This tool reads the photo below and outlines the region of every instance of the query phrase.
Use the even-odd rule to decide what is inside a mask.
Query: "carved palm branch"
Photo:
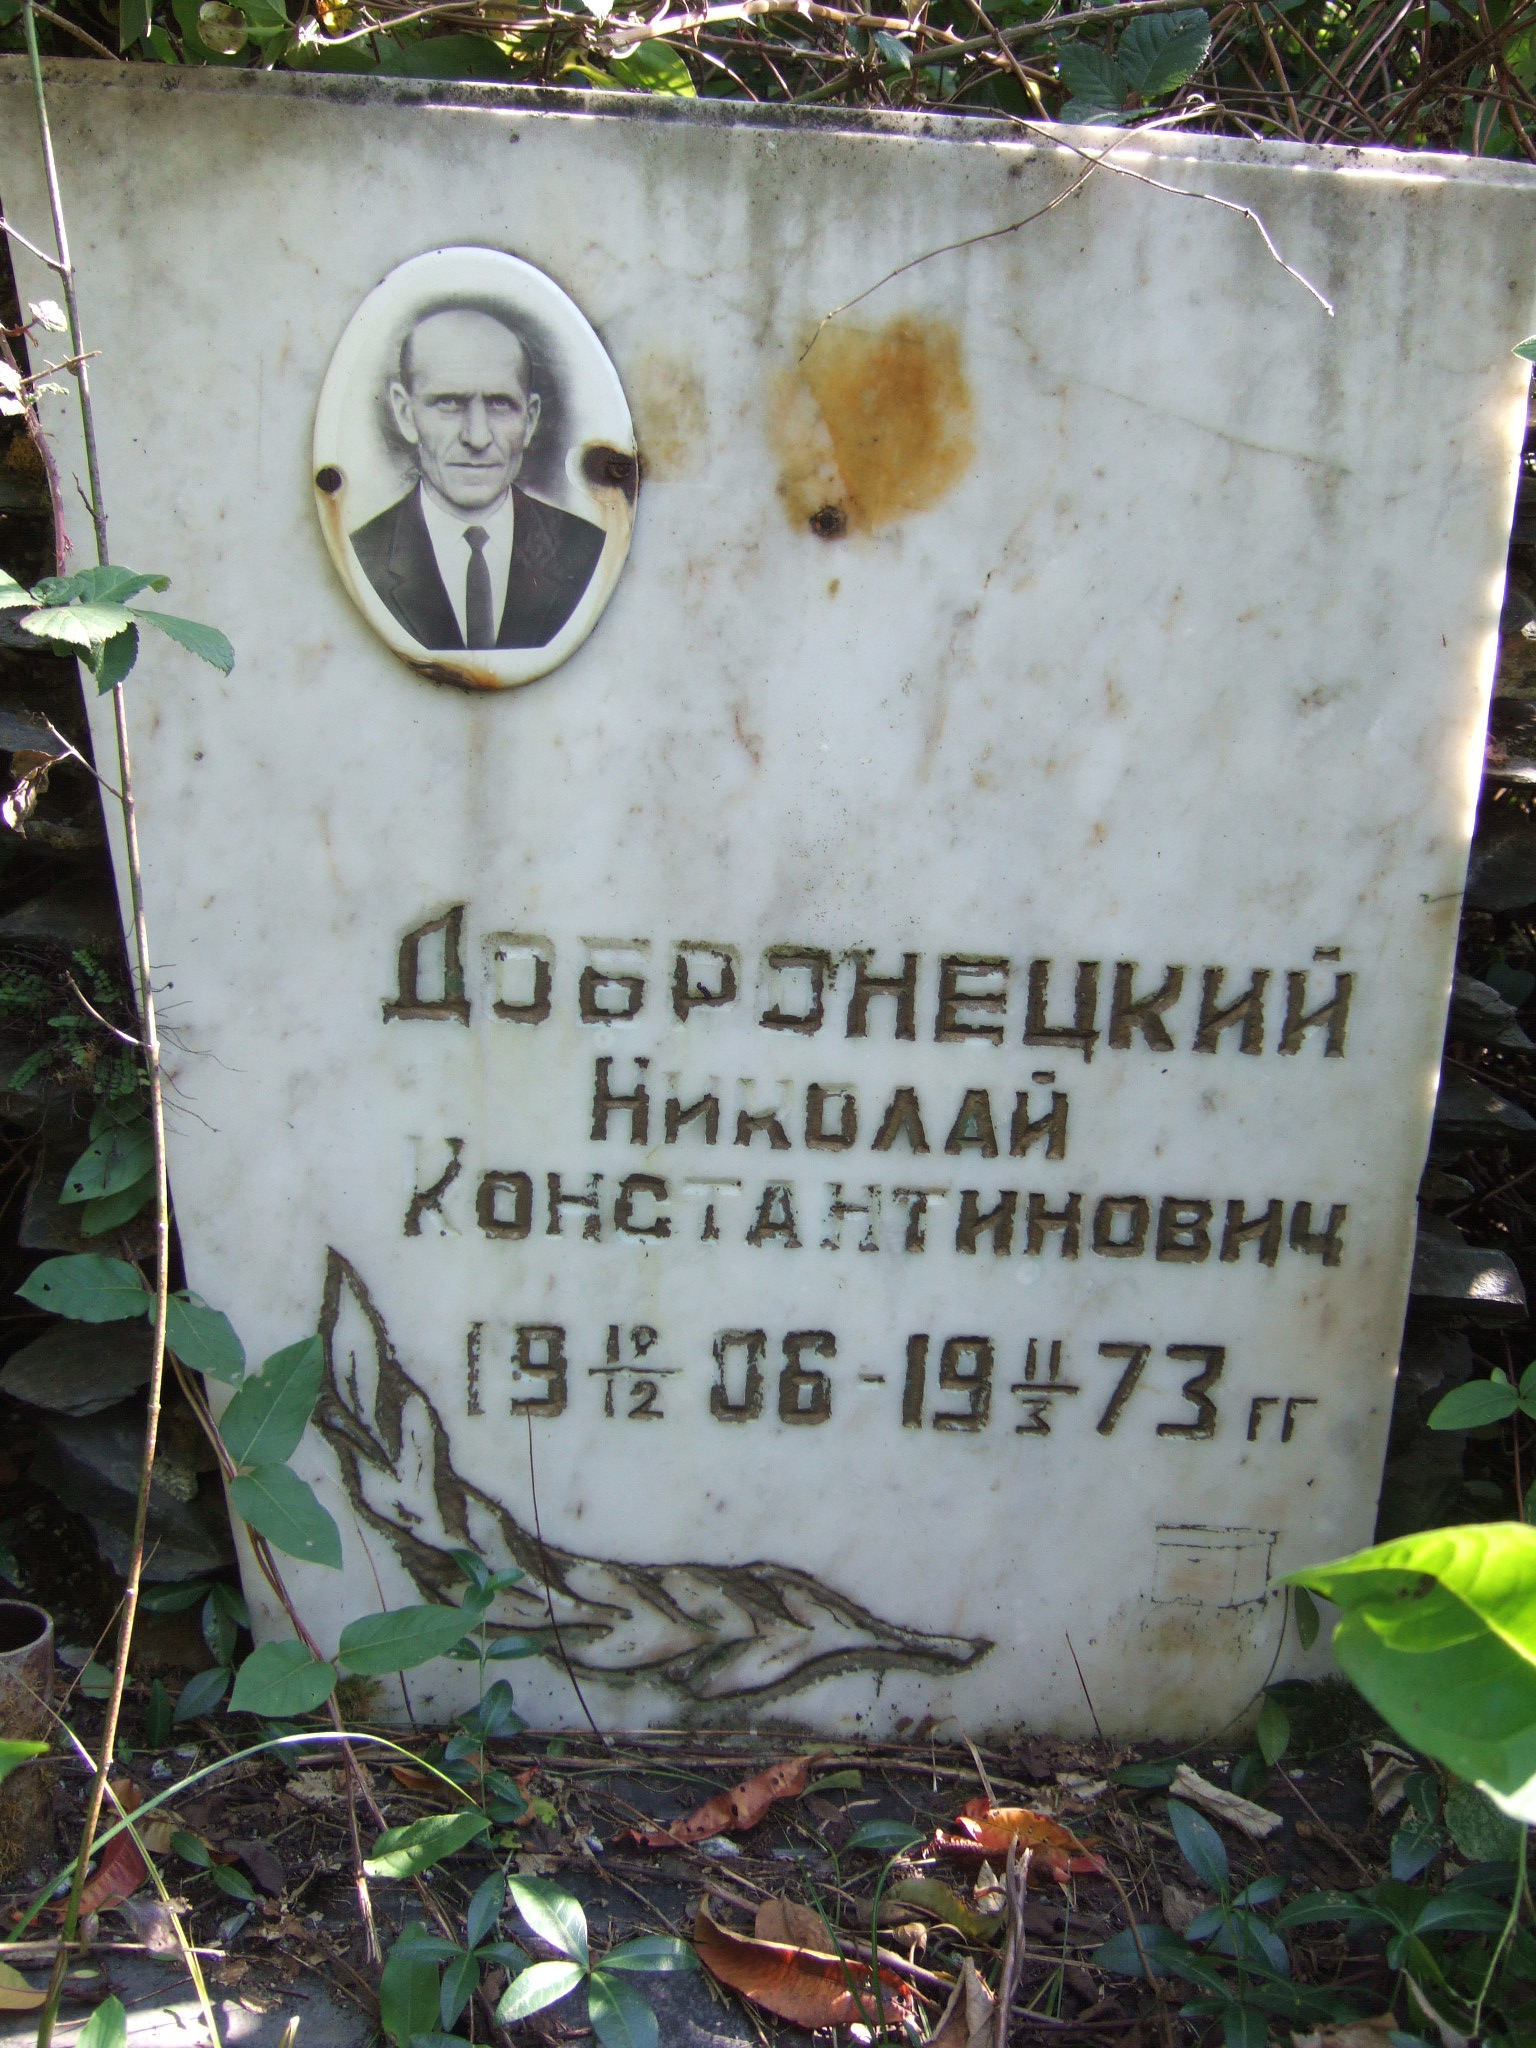
[[[338,1458],[343,1485],[358,1519],[387,1538],[425,1600],[446,1602],[463,1586],[453,1549],[471,1549],[494,1569],[515,1563],[526,1577],[499,1597],[487,1616],[491,1634],[525,1633],[578,1672],[609,1683],[644,1681],[668,1687],[701,1704],[743,1697],[773,1699],[835,1674],[898,1668],[946,1674],[968,1669],[992,1649],[988,1639],[945,1637],[886,1621],[806,1572],[772,1562],[637,1564],[587,1557],[539,1541],[502,1504],[455,1471],[447,1432],[433,1402],[400,1363],[382,1315],[357,1269],[334,1248],[328,1254],[320,1329],[326,1371],[315,1420]]]

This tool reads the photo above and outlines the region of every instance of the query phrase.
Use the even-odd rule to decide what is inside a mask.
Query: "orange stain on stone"
[[[773,422],[781,460],[780,493],[792,522],[831,540],[846,532],[884,527],[938,503],[967,471],[975,453],[972,400],[963,369],[959,334],[950,324],[901,317],[876,330],[837,323],[823,329],[795,374],[780,380]]]

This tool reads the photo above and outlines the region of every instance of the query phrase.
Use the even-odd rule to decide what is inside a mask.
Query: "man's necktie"
[[[466,582],[466,644],[469,649],[489,649],[495,646],[495,632],[490,575],[484,556],[484,549],[489,537],[486,529],[478,525],[471,525],[465,529],[464,537],[471,550]]]

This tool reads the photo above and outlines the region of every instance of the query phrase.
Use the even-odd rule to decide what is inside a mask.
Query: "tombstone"
[[[527,1574],[491,1617],[541,1651],[507,1670],[529,1722],[627,1727],[791,1722],[838,1734],[1012,1727],[1184,1736],[1224,1725],[1270,1676],[1323,1668],[1289,1625],[1281,1574],[1371,1539],[1452,963],[1524,413],[1536,224],[1523,166],[1204,139],[383,81],[66,65],[50,77],[118,559],[174,576],[168,606],[223,627],[238,653],[227,682],[158,644],[130,680],[149,916],[169,1032],[171,1177],[190,1285],[231,1315],[254,1359],[319,1328],[328,1386],[298,1461],[342,1526],[345,1572],[291,1566],[298,1603],[326,1649],[349,1614],[455,1595],[460,1545]],[[442,1661],[407,1681],[429,1720],[473,1698],[474,1670]],[[38,235],[48,215],[25,148],[6,167],[9,217]],[[71,535],[86,559],[72,412],[54,401]],[[5,67],[5,132],[29,132],[24,76]],[[248,1569],[258,1634],[287,1628]]]

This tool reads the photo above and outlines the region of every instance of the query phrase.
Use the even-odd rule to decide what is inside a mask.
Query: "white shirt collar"
[[[472,552],[464,534],[471,525],[483,526],[488,536],[483,552],[491,584],[494,628],[499,633],[514,542],[514,503],[510,488],[498,506],[469,516],[449,510],[422,484],[419,488],[419,501],[440,574],[456,619],[461,639],[467,643],[466,603],[468,570]]]

